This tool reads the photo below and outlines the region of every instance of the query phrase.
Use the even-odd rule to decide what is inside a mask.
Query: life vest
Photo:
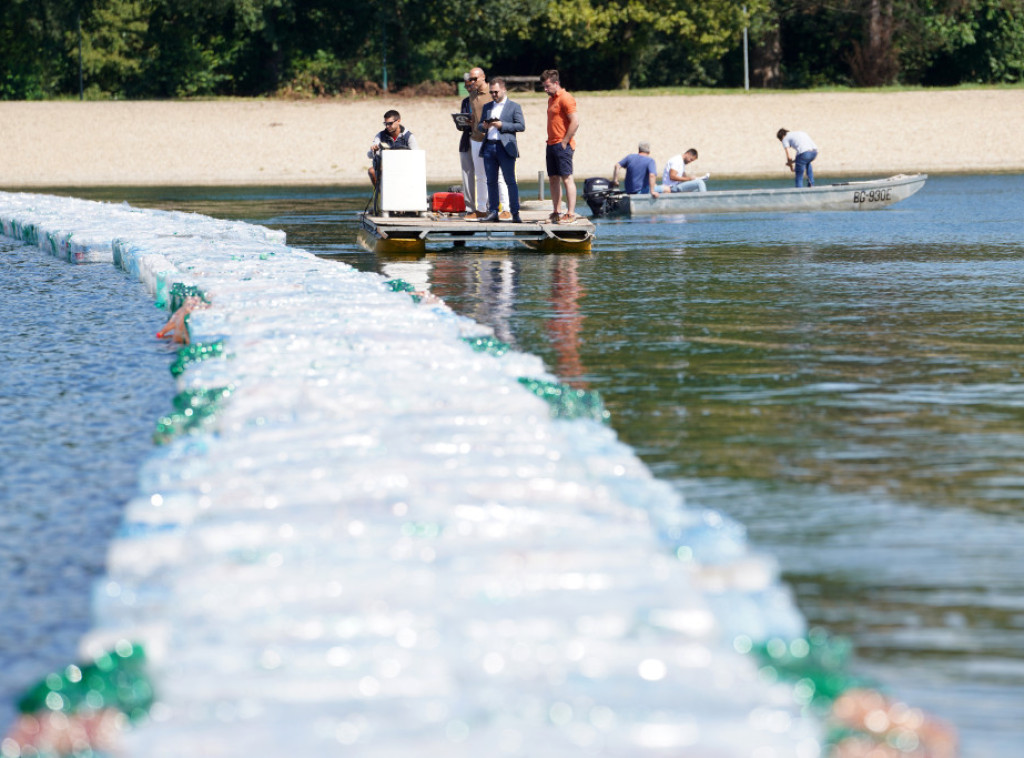
[[[401,126],[400,135],[393,140],[387,130],[382,130],[378,136],[379,142],[391,149],[410,149],[409,144],[409,139],[413,134],[403,126]]]

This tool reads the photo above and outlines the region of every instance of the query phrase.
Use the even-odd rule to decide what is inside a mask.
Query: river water
[[[967,758],[1016,755],[1024,735],[1024,506],[1024,347],[1019,337],[1024,307],[1024,175],[933,177],[918,195],[888,210],[862,213],[776,214],[599,222],[594,251],[586,256],[550,256],[506,249],[436,250],[417,261],[393,262],[366,254],[354,242],[365,193],[354,189],[115,189],[61,193],[247,220],[287,231],[289,243],[366,270],[375,270],[429,289],[458,311],[494,327],[500,338],[541,357],[564,382],[601,391],[616,430],[660,477],[673,482],[692,504],[721,510],[745,524],[753,545],[777,558],[806,618],[854,642],[856,669],[890,692],[955,724]],[[144,453],[127,444],[114,457],[125,462],[126,482],[104,496],[116,505]],[[40,480],[63,465],[59,456],[39,454]],[[19,303],[19,308],[52,310],[54,304]],[[118,418],[102,422],[131,437]],[[162,400],[172,392],[146,378]],[[38,257],[39,266],[58,268],[66,265]],[[115,282],[120,275],[104,266],[102,277]]]
[[[156,418],[170,411],[175,388],[167,368],[174,351],[153,336],[167,318],[137,284],[109,265],[72,266],[25,245],[0,237],[0,316],[4,337],[3,363],[0,367],[0,654],[0,735],[13,717],[13,699],[30,683],[76,659],[78,641],[91,626],[90,587],[104,567],[107,544],[121,523],[123,505],[136,491],[140,463],[153,451],[152,435]]]

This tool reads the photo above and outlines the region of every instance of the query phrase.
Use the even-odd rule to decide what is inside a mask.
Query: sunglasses
[[[501,94],[500,91],[496,90],[490,90],[489,93],[493,96],[497,96]]]
[[[468,76],[467,81],[472,82],[474,82],[478,80],[478,77],[469,77]]]
[[[382,123],[386,126],[390,126],[398,122],[397,121],[397,120],[393,121],[385,121]]]

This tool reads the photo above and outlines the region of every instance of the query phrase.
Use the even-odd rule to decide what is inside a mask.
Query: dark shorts
[[[557,176],[566,177],[573,175],[573,160],[574,150],[570,147],[563,148],[560,142],[553,145],[547,145],[546,152],[546,164],[548,176]]]

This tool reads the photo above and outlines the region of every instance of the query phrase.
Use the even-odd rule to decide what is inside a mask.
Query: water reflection
[[[868,213],[770,214],[600,223],[592,256],[546,256],[514,251],[438,250],[402,269],[355,246],[356,218],[366,200],[363,190],[235,192],[142,201],[285,228],[290,243],[359,268],[426,284],[454,310],[493,327],[500,339],[539,356],[561,380],[601,392],[617,433],[635,448],[656,474],[677,483],[692,504],[719,509],[744,523],[754,543],[778,558],[808,620],[852,637],[864,668],[906,699],[956,722],[964,740],[963,758],[1015,755],[1024,734],[1019,712],[1024,698],[1024,515],[1024,351],[1017,338],[1024,309],[1024,215],[1020,211],[1024,176],[934,176],[920,193],[890,210]]]
[[[684,222],[599,225],[599,251],[591,258],[556,261],[512,254],[517,274],[512,307],[502,300],[500,318],[488,288],[456,285],[470,279],[455,276],[441,295],[453,308],[511,334],[519,348],[539,354],[563,380],[577,376],[602,392],[615,428],[660,476],[674,480],[692,503],[721,509],[746,524],[755,543],[778,557],[808,619],[854,640],[862,667],[894,690],[957,723],[964,737],[964,756],[1002,755],[1023,734],[1011,711],[1024,695],[1024,617],[1018,544],[1024,537],[1024,434],[1022,428],[1024,351],[1014,338],[1024,311],[1023,226],[993,182],[969,180],[958,193],[944,191],[893,213],[747,217]],[[451,265],[470,271],[493,262],[441,252]],[[973,185],[980,194],[968,202],[966,190]]]
[[[580,309],[580,301],[584,294],[578,271],[579,261],[575,258],[554,258],[554,269],[552,273],[551,296],[550,303],[553,316],[547,323],[547,329],[558,358],[555,371],[565,382],[579,389],[590,389],[584,378],[586,371],[579,353],[584,319]]]
[[[418,291],[428,292],[457,307],[462,314],[493,327],[497,339],[522,349],[520,337],[517,333],[519,314],[525,310],[534,310],[529,298],[543,296],[543,303],[536,304],[542,312],[550,312],[552,316],[542,322],[554,360],[550,367],[560,380],[578,389],[589,389],[587,371],[581,356],[581,343],[585,318],[579,304],[585,295],[579,273],[579,258],[575,256],[535,256],[531,259],[511,255],[469,256],[453,254],[426,255],[414,261],[379,259],[377,269],[389,279],[400,278],[415,286]]]

